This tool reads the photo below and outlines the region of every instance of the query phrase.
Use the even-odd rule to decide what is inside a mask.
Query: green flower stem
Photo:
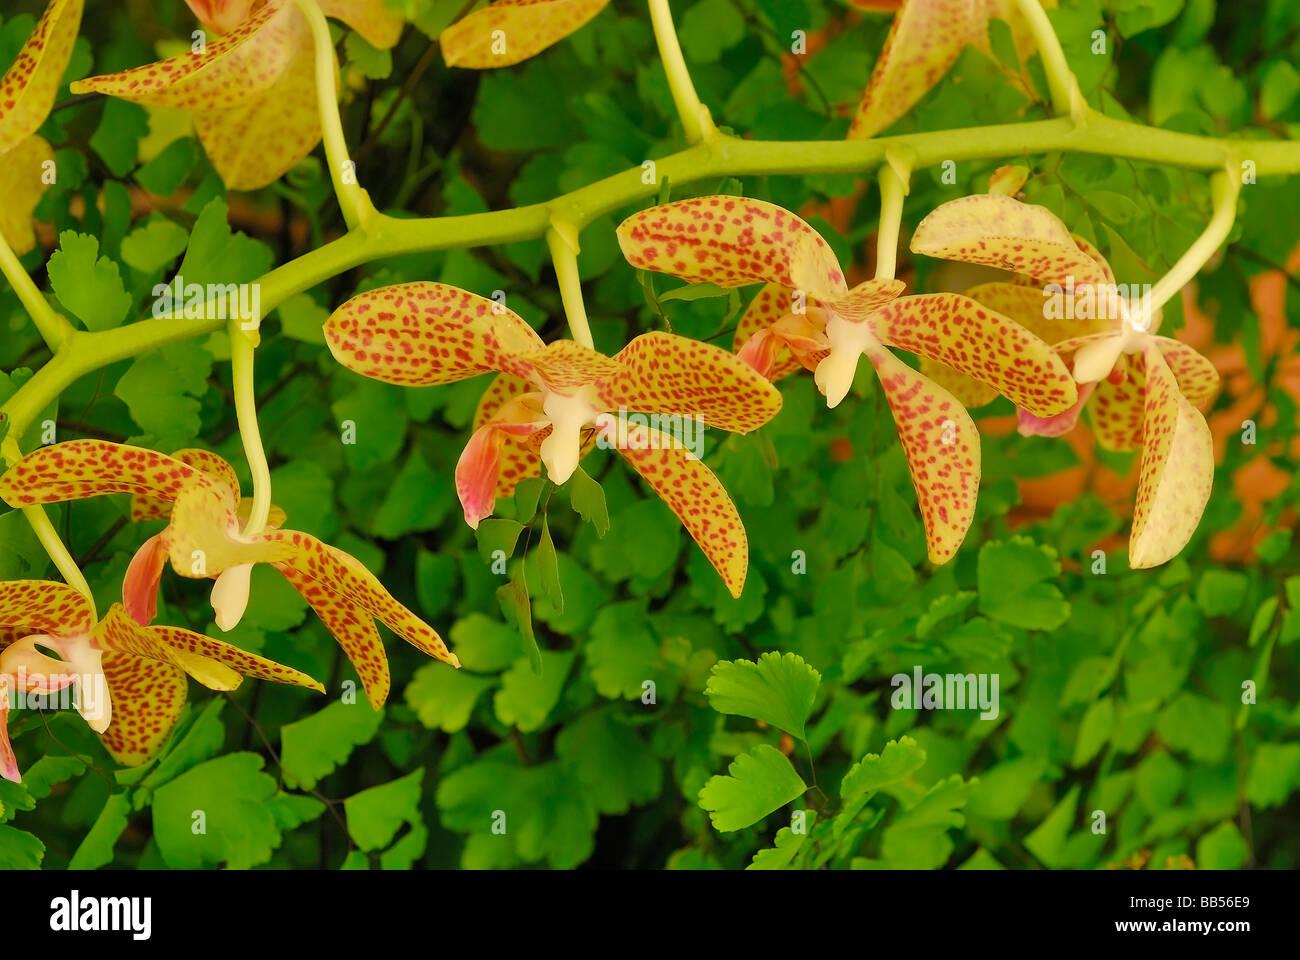
[[[881,194],[881,204],[879,224],[877,235],[877,262],[875,278],[879,280],[890,280],[895,278],[904,199],[908,191],[908,183],[894,162],[887,163],[880,168],[878,177]],[[905,163],[902,169],[907,172],[910,180],[910,171]]]
[[[229,321],[233,383],[237,423],[253,482],[253,505],[243,532],[245,536],[254,536],[264,531],[268,520],[271,503],[271,482],[269,466],[261,437],[256,405],[255,382],[255,349],[259,336],[257,332],[243,329],[239,319]]]
[[[354,164],[349,155],[339,112],[336,82],[336,58],[328,24],[315,0],[294,0],[295,4],[307,19],[314,43],[317,98],[327,162],[333,186],[347,226],[351,229],[365,224],[375,211],[367,193],[358,183]]]
[[[1058,116],[1070,116],[1073,104],[1072,91],[1077,89],[1077,81],[1070,69],[1062,47],[1048,17],[1039,0],[1016,0],[1017,5],[1028,24],[1045,71],[1048,82],[1053,111]]]
[[[1191,169],[1221,171],[1231,162],[1254,161],[1259,177],[1300,173],[1300,142],[1227,140],[1183,134],[1089,113],[1083,126],[1065,118],[857,141],[754,141],[723,136],[656,161],[658,173],[680,184],[726,175],[802,175],[812,173],[859,173],[882,166],[891,147],[911,157],[916,170],[951,160],[956,162],[1062,151],[1106,155]],[[644,183],[639,166],[542,204],[462,216],[400,220],[376,213],[367,226],[272,270],[260,280],[263,311],[269,312],[293,295],[368,261],[400,254],[508,243],[544,237],[554,220],[579,230],[598,218],[655,197],[658,186]],[[12,436],[20,436],[47,405],[80,376],[159,347],[220,330],[226,321],[210,317],[187,320],[150,318],[112,330],[92,333],[76,330],[63,340],[53,358],[0,409],[10,419]]]
[[[577,251],[561,230],[551,226],[546,233],[546,240],[551,253],[564,309],[574,341],[594,350],[594,344],[584,304],[576,255]]]
[[[718,133],[707,109],[699,99],[685,63],[672,19],[668,0],[649,0],[649,10],[661,60],[667,77],[670,90],[683,127],[687,142],[693,144],[713,139]]]
[[[74,330],[71,324],[64,316],[55,312],[44,296],[36,286],[4,237],[0,233],[0,270],[8,280],[31,318],[41,336],[51,350],[55,352]]]
[[[54,528],[43,506],[37,505],[24,507],[22,511],[31,528],[67,584],[83,595],[89,604],[93,619],[98,620],[92,592],[82,572],[69,552]]]
[[[1171,269],[1153,286],[1150,296],[1143,303],[1139,312],[1130,321],[1137,329],[1149,330],[1150,318],[1189,283],[1227,239],[1236,218],[1237,202],[1240,192],[1240,175],[1235,171],[1216,173],[1211,181],[1213,215],[1205,230]]]

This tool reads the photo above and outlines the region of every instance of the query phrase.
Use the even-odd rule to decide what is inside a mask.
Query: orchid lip
[[[876,342],[867,322],[854,322],[832,313],[826,327],[826,336],[831,351],[818,365],[814,375],[816,384],[826,397],[828,408],[835,408],[849,392],[856,372],[858,361],[865,351]]]
[[[543,410],[552,427],[551,433],[542,442],[539,454],[547,469],[549,478],[558,485],[566,482],[576,471],[581,454],[581,429],[595,422],[600,412],[585,394],[589,391],[584,390],[574,395],[564,395],[548,391],[544,393]]]

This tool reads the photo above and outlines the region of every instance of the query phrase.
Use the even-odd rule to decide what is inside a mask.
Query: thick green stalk
[[[29,275],[2,234],[0,234],[0,270],[12,286],[42,337],[51,351],[56,351],[73,331],[71,324],[64,316],[55,312]]]

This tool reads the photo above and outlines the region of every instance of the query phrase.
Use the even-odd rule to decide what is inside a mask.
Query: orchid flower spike
[[[952,557],[972,522],[980,475],[979,437],[971,418],[955,396],[900,361],[887,347],[897,347],[945,362],[1044,416],[1067,410],[1078,397],[1068,371],[1046,343],[1011,320],[966,297],[950,293],[901,297],[901,281],[872,279],[850,289],[829,245],[807,222],[775,204],[740,197],[710,196],[657,206],[629,217],[617,230],[625,257],[636,267],[666,273],[691,282],[711,282],[726,288],[764,283],[739,323],[735,345],[741,357],[772,380],[803,367],[812,371],[831,408],[849,393],[860,357],[865,355],[874,367],[894,415],[919,500],[932,562],[943,563]]]

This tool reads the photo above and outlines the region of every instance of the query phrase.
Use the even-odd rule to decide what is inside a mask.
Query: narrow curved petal
[[[289,530],[269,532],[268,538],[292,548],[291,557],[276,566],[282,570],[288,568],[381,621],[398,635],[426,654],[456,667],[461,666],[458,658],[450,652],[437,632],[389,594],[375,576],[353,557],[305,533]]]
[[[164,646],[172,651],[216,662],[241,675],[325,692],[322,684],[303,672],[238,648],[231,644],[179,627],[161,625],[148,628],[150,633]]]
[[[490,371],[504,371],[510,355],[539,351],[546,345],[524,320],[496,302],[443,283],[416,282],[380,288],[357,295],[338,308],[325,324],[325,337],[332,354],[342,365],[364,376],[400,385],[421,386],[450,383]]]
[[[372,617],[363,610],[343,600],[320,584],[306,577],[290,567],[281,566],[281,572],[307,601],[353,665],[361,681],[369,703],[377,711],[386,701],[391,687],[391,678],[385,649]]]
[[[130,617],[122,606],[115,604],[94,629],[94,645],[100,650],[165,663],[180,669],[208,688],[216,690],[232,690],[240,686],[241,678],[238,672],[223,663],[181,647],[173,647],[163,642],[163,635],[158,628],[142,626]]]
[[[499,465],[495,495],[502,498],[511,496],[520,480],[541,476],[542,463],[535,448],[536,443],[543,439],[549,428],[543,426],[534,434],[518,438],[507,431],[500,435]],[[534,390],[533,386],[523,379],[510,374],[501,374],[493,380],[479,401],[473,423],[473,430],[477,431],[490,422],[498,418],[498,413],[506,403],[526,396]],[[540,394],[534,394],[530,400],[538,416],[542,415]]]
[[[60,86],[78,34],[84,0],[51,0],[33,32],[0,82],[0,155],[6,154],[21,142],[35,134],[49,114]]]
[[[902,362],[883,346],[867,350],[891,408],[918,497],[931,563],[943,564],[953,557],[973,521],[981,472],[981,447],[974,423],[958,399]]]
[[[1214,472],[1212,435],[1204,418],[1183,395],[1159,348],[1153,345],[1145,351],[1147,385],[1144,424],[1144,441],[1130,545],[1130,565],[1137,570],[1163,564],[1178,554],[1192,536],[1210,496]]]
[[[75,633],[89,630],[93,620],[89,603],[77,590],[65,584],[52,581],[20,580],[0,582],[0,626],[16,629],[18,633]]]
[[[1051,346],[1077,337],[1114,331],[1117,322],[1106,317],[1080,318],[1076,312],[1071,318],[1064,299],[1049,302],[1050,292],[1045,292],[1044,287],[1032,281],[1025,283],[994,281],[965,290],[965,295],[994,311],[1010,318]],[[1057,304],[1063,308],[1057,311]]]
[[[87,439],[69,441],[39,448],[26,456],[0,478],[0,498],[14,507],[81,499],[108,494],[123,493],[174,501],[185,488],[197,485],[219,487],[206,473],[171,457],[142,448],[99,440]]]
[[[620,246],[628,262],[636,268],[665,273],[693,282],[711,282],[727,288],[757,283],[774,283],[824,298],[847,291],[846,281],[833,252],[816,230],[796,215],[776,205],[763,201],[731,196],[708,196],[656,206],[628,217],[616,230]]]
[[[168,739],[183,710],[188,691],[184,671],[168,663],[143,659],[124,653],[106,652],[103,657],[103,671],[114,706],[112,722],[99,737],[112,757],[124,766],[136,766],[147,762],[154,757]]]
[[[342,21],[358,33],[371,45],[380,49],[389,49],[395,46],[401,35],[404,22],[401,16],[391,11],[386,0],[317,0],[317,4],[325,15]]]
[[[826,305],[837,315],[856,322],[862,322],[872,316],[878,309],[894,300],[905,290],[905,284],[901,281],[893,278],[883,279],[876,278],[862,282],[846,292],[835,296],[826,301]]]
[[[196,132],[210,160],[228,189],[246,191],[256,190],[273,183],[295,166],[314,149],[322,138],[317,104],[315,56],[312,38],[304,23],[299,25],[293,36],[285,41],[290,51],[289,58],[275,80],[255,97],[238,99],[230,106],[209,108],[196,112],[194,119]]]
[[[497,418],[475,430],[459,458],[455,472],[455,484],[466,522],[472,528],[477,529],[479,522],[492,514],[500,486],[504,445],[508,440],[515,439],[515,452],[532,454],[517,441],[539,431],[545,424],[540,420],[536,400],[526,395],[508,403],[501,408]],[[529,417],[526,422],[516,422],[515,417]],[[510,484],[511,490],[518,481],[517,476]]]
[[[228,34],[208,39],[202,53],[188,52],[173,58],[113,74],[92,77],[74,82],[70,89],[75,94],[96,92],[139,103],[196,111],[222,109],[258,98],[277,82],[289,64],[307,26],[300,13],[286,0],[268,0],[251,16]]]
[[[35,209],[47,187],[43,178],[48,164],[53,164],[54,153],[49,143],[39,136],[33,135],[21,141],[6,153],[0,156],[0,232],[17,255],[22,255],[35,248],[36,239],[32,223]]]
[[[132,557],[124,577],[122,592],[124,606],[130,616],[139,624],[146,625],[152,622],[157,613],[157,597],[162,574],[168,558],[168,552],[162,535],[158,534],[146,540]]]
[[[781,410],[782,396],[769,380],[732,353],[714,345],[659,331],[638,335],[613,358],[618,365],[616,374],[594,384],[605,409],[701,417],[708,426],[745,434],[764,425]]]
[[[581,28],[604,8],[610,0],[496,0],[488,6],[471,14],[444,30],[438,38],[447,65],[475,69],[487,69],[512,65],[532,57]]]
[[[1155,342],[1174,376],[1181,392],[1192,405],[1203,410],[1217,395],[1220,384],[1220,376],[1213,363],[1188,345],[1171,338],[1157,337]]]
[[[1026,275],[1044,283],[1065,284],[1072,276],[1074,284],[1107,284],[1109,271],[1078,246],[1063,222],[1045,207],[1023,203],[1008,196],[982,194],[955,199],[938,207],[918,225],[911,242],[912,252],[932,257],[986,265]]]
[[[1094,382],[1078,386],[1079,398],[1073,406],[1065,411],[1049,417],[1038,417],[1023,409],[1017,409],[1018,423],[1018,432],[1024,436],[1059,437],[1069,432],[1075,427],[1087,401],[1097,387]]]
[[[216,481],[229,488],[235,498],[239,498],[241,493],[238,477],[233,466],[216,453],[201,448],[186,448],[173,452],[172,458],[207,474]],[[172,504],[171,500],[137,494],[131,498],[131,520],[136,523],[165,518],[170,516]]]
[[[942,79],[961,54],[966,44],[981,39],[986,20],[981,0],[908,0],[897,13],[849,132],[849,138],[865,139],[874,136],[901,117]]]
[[[945,364],[992,387],[1017,405],[1038,416],[1051,416],[1069,409],[1078,400],[1077,389],[1068,369],[1048,344],[1010,319],[967,297],[953,292],[902,297],[880,308],[869,320],[881,342]]]
[[[621,445],[611,418],[603,418],[602,429],[609,441],[672,510],[715,568],[733,597],[740,597],[748,569],[748,543],[743,524],[732,500],[714,473],[667,434],[639,424],[629,424],[626,428],[626,443]]]

